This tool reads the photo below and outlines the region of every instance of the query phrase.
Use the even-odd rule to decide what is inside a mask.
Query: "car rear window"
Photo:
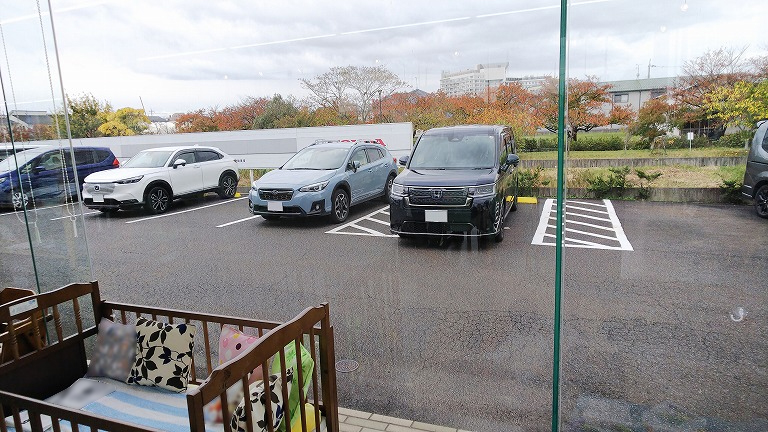
[[[222,159],[222,155],[214,151],[210,150],[198,150],[196,153],[196,157],[198,162],[203,162]]]

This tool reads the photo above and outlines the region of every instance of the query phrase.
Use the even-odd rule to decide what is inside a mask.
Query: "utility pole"
[[[380,89],[378,90],[379,102],[379,122],[381,122],[382,116],[382,97],[381,99],[382,90]]]
[[[651,59],[649,59],[647,71],[647,78],[650,79],[650,71],[652,67],[659,67],[656,65],[652,65],[651,63]]]

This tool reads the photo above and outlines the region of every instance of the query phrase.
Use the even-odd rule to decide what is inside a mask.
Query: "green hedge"
[[[690,144],[685,136],[675,137],[660,137],[656,140],[664,139],[666,143],[665,149],[674,149],[689,148],[689,144],[692,148],[719,147],[744,148],[745,139],[750,139],[753,132],[745,131],[723,136],[715,141],[710,141],[706,136],[696,136]],[[613,134],[606,134],[605,136],[595,135],[578,136],[576,141],[571,141],[570,150],[575,151],[600,151],[623,150],[625,146],[625,137]],[[557,150],[557,137],[553,135],[540,137],[523,137],[517,141],[519,152],[529,152],[552,151]],[[635,150],[649,149],[651,142],[647,139],[637,136],[631,136],[626,146],[628,149]]]
[[[570,142],[570,150],[575,151],[598,151],[621,150],[625,149],[625,138],[614,134],[609,135],[607,134],[603,136],[593,135],[577,136],[577,141]],[[527,152],[550,151],[557,149],[557,136],[547,136],[545,137],[524,137],[518,141],[518,146],[521,152]],[[631,137],[628,147],[631,147],[639,138],[635,137]]]

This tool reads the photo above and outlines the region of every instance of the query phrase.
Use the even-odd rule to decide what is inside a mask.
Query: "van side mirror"
[[[404,156],[400,157],[398,161],[399,165],[406,166],[410,158],[409,154]]]
[[[173,168],[175,169],[179,167],[177,166],[184,166],[186,165],[186,161],[184,159],[178,158],[180,159],[175,160],[173,164]]]
[[[511,153],[507,155],[506,165],[512,165],[516,167],[519,163],[520,159],[519,156],[513,153]]]

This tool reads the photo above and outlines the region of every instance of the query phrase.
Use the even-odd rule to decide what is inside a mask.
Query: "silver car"
[[[748,156],[746,170],[742,190],[743,196],[747,199],[753,200],[756,211],[759,217],[768,218],[768,121],[763,121],[758,124],[758,128],[752,141]]]

